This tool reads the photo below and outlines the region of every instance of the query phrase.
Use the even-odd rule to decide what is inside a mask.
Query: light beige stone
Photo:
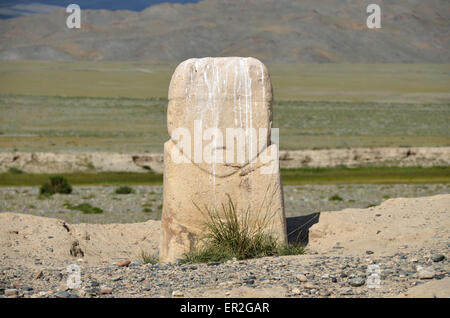
[[[168,129],[171,140],[165,143],[164,154],[164,190],[160,258],[161,262],[175,261],[191,250],[205,233],[205,210],[220,209],[221,204],[227,204],[230,197],[240,213],[250,212],[250,223],[254,224],[263,219],[270,219],[266,230],[281,242],[286,242],[286,230],[277,145],[270,143],[270,130],[272,123],[272,87],[267,70],[261,62],[253,58],[206,58],[204,59],[191,59],[180,64],[173,75],[169,90]],[[210,128],[219,129],[223,136],[223,144],[204,141],[200,149],[202,154],[209,145],[215,160],[220,152],[223,160],[197,161],[194,155],[194,141],[196,130],[194,124],[198,120],[202,121],[201,133]],[[238,128],[244,131],[245,155],[243,161],[239,161],[236,150],[232,162],[226,161],[226,128]],[[173,137],[178,128],[183,128],[191,134],[190,152],[186,151],[179,139]],[[260,144],[251,133],[254,128],[259,135],[259,128],[267,129],[260,132],[267,139]],[[176,152],[187,160],[181,163],[173,158]]]

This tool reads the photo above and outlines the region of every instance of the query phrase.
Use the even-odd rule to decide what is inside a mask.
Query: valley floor
[[[134,192],[130,194],[122,195],[114,193],[118,186],[74,186],[72,194],[57,194],[50,197],[39,196],[39,187],[0,187],[0,212],[6,212],[13,211],[32,215],[49,217],[61,219],[69,223],[99,223],[103,224],[144,222],[150,220],[160,220],[162,211],[162,186],[137,185],[131,187]],[[285,212],[287,217],[302,216],[321,211],[333,211],[345,208],[364,208],[378,205],[389,198],[402,197],[420,197],[441,194],[450,194],[450,184],[327,184],[287,185],[283,187],[284,194]],[[87,204],[92,207],[101,209],[102,213],[94,214],[85,213],[73,208],[83,204]]]

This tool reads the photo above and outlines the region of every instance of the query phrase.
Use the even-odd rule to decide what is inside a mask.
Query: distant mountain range
[[[83,9],[93,9],[97,10],[101,9],[114,10],[122,10],[141,11],[152,5],[160,3],[168,2],[183,3],[196,2],[199,0],[129,0],[125,1],[121,0],[78,0],[74,1],[48,0],[2,0],[0,3],[0,19],[6,19],[24,15],[39,13],[45,13],[53,11],[56,9],[62,9],[71,3],[76,3]]]
[[[266,62],[294,63],[450,63],[450,0],[203,0],[198,3],[184,4],[162,4],[151,6],[142,11],[82,10],[82,29],[67,29],[66,24],[67,13],[63,10],[57,10],[49,13],[28,15],[0,21],[0,60],[74,60],[179,61],[192,57],[217,56],[254,56]],[[372,2],[381,6],[381,29],[368,29],[366,25],[366,6]]]

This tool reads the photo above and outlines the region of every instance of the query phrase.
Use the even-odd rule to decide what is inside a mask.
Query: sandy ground
[[[390,253],[402,246],[408,245],[408,249],[415,249],[425,246],[432,246],[438,241],[448,239],[450,232],[450,195],[446,194],[429,197],[417,198],[402,198],[390,199],[375,207],[366,209],[347,209],[337,212],[322,212],[318,223],[310,227],[309,241],[309,249],[325,254],[337,246],[346,253],[350,254],[370,250],[380,255]]]
[[[125,259],[137,259],[142,251],[153,253],[157,251],[159,242],[160,230],[160,221],[148,221],[144,223],[126,224],[80,224],[70,225],[61,220],[15,213],[0,213],[0,249],[3,256],[7,255],[14,264],[20,264],[29,267],[36,267],[35,260],[39,259],[43,265],[56,266],[68,260],[82,259],[84,263],[94,265],[106,262],[115,262]],[[70,251],[74,242],[77,242],[84,256],[78,255],[72,258]]]
[[[346,166],[350,167],[361,166],[397,166],[402,167],[421,166],[425,167],[450,165],[450,147],[406,147],[402,148],[365,148],[337,149],[280,151],[280,168],[328,167]],[[15,153],[0,153],[0,172],[6,172],[11,168],[16,168],[28,173],[60,173],[83,172],[146,172],[150,169],[157,173],[163,173],[163,154],[127,154],[95,152],[85,153],[27,153],[17,152]]]
[[[113,263],[125,259],[138,260],[141,252],[154,253],[158,249],[160,230],[160,221],[131,224],[111,224],[107,225],[91,224],[68,224],[61,220],[14,213],[0,213],[0,248],[2,259],[2,267],[22,265],[33,270],[44,267],[61,266],[78,261],[88,266],[100,266]],[[319,221],[310,228],[309,236],[308,255],[296,256],[307,261],[311,258],[316,258],[321,255],[337,255],[342,256],[361,255],[370,250],[378,256],[391,255],[401,250],[405,252],[432,248],[439,245],[448,244],[450,224],[450,194],[419,198],[400,198],[387,200],[379,206],[366,209],[347,209],[336,212],[324,212],[320,214]],[[450,297],[449,277],[436,281],[434,280],[413,288],[398,296],[413,297]],[[247,289],[243,286],[227,292],[226,297],[283,297],[279,287],[272,287],[268,289]],[[224,291],[219,289],[208,290],[208,297],[224,296]]]

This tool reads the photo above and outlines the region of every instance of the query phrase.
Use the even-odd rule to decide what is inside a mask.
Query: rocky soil
[[[356,257],[333,255],[326,256],[312,255],[271,258],[223,263],[176,265],[147,264],[137,261],[125,267],[109,264],[88,267],[81,264],[81,288],[68,289],[66,282],[69,274],[64,266],[31,271],[27,267],[2,265],[0,292],[6,296],[23,297],[55,297],[59,298],[92,297],[389,297],[398,296],[433,297],[450,297],[450,279],[449,264],[447,259],[435,262],[441,254],[431,254],[431,251],[448,254],[448,246],[443,245],[428,249],[421,249],[414,252],[404,252],[400,250],[392,255],[382,256],[362,254]],[[367,267],[374,264],[380,267],[380,286],[371,288],[367,283],[371,276]],[[417,292],[415,286],[433,286]]]
[[[39,197],[39,187],[0,187],[0,212],[14,211],[39,216],[43,216],[61,219],[71,224],[80,223],[127,223],[144,222],[148,220],[160,220],[162,209],[162,186],[132,186],[134,193],[125,195],[114,194],[117,187],[105,186],[75,186],[71,195],[55,195],[49,198]],[[392,197],[419,197],[450,193],[450,184],[421,184],[363,185],[318,185],[284,186],[284,198],[287,217],[306,215],[321,211],[339,210],[345,208],[365,208],[369,206],[377,205]],[[69,208],[83,203],[87,203],[104,211],[100,214],[86,214]]]
[[[14,213],[0,213],[0,296],[9,297],[253,297],[450,297],[450,269],[448,259],[450,244],[450,195],[438,195],[433,197],[391,199],[376,207],[365,209],[347,209],[337,212],[322,212],[319,221],[309,229],[309,243],[305,255],[203,264],[146,264],[139,251],[144,251],[149,255],[156,252],[159,240],[159,221],[149,221],[145,223],[100,225],[96,224],[69,224],[59,220]],[[69,290],[67,284],[67,266],[71,264],[77,264],[81,271],[81,286]]]

